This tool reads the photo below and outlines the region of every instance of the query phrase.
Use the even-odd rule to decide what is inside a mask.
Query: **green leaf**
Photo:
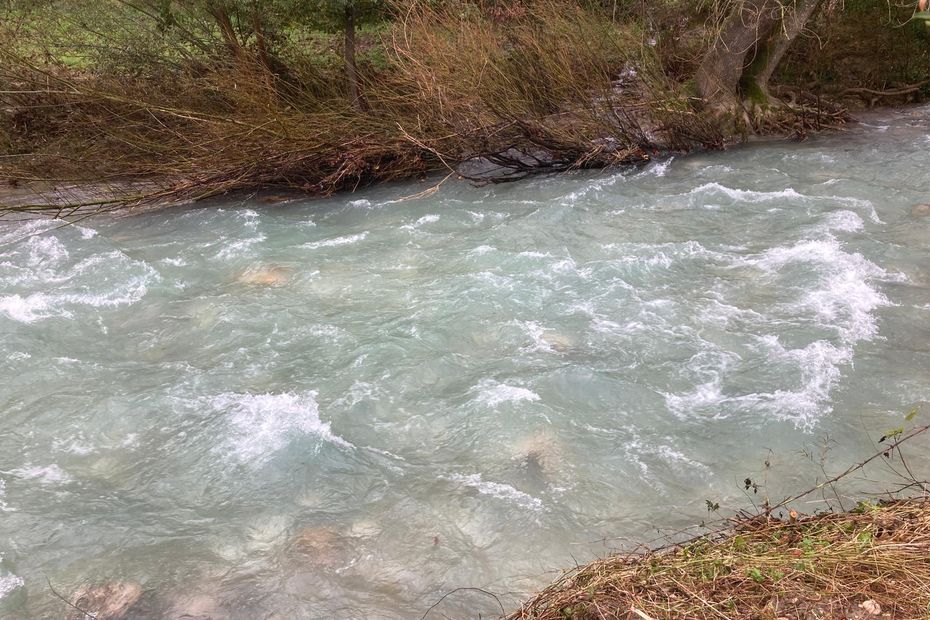
[[[916,416],[919,410],[919,408],[915,406],[915,407],[911,409],[909,413],[906,415],[905,420],[907,422],[911,422]]]
[[[883,434],[879,441],[881,443],[889,439],[894,439],[898,437],[903,434],[904,430],[903,425],[898,427],[894,428],[887,431]]]

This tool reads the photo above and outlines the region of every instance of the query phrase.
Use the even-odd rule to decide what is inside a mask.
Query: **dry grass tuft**
[[[659,551],[618,555],[597,561],[568,574],[526,603],[507,620],[657,619],[790,619],[891,617],[912,619],[927,618],[930,600],[930,498],[923,497],[876,504],[862,503],[856,510],[781,520],[767,515],[734,519],[726,535],[703,537]]]

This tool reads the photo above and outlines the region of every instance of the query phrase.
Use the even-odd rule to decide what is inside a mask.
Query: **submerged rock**
[[[519,461],[529,469],[537,471],[548,481],[553,481],[558,478],[564,463],[562,444],[553,434],[547,431],[538,431],[532,435],[517,442],[514,446],[513,459]]]
[[[290,551],[294,554],[311,562],[319,567],[331,567],[340,564],[346,557],[348,549],[345,539],[337,532],[331,528],[318,526],[307,526],[298,531],[290,545]]]
[[[930,204],[918,204],[913,206],[911,210],[911,216],[916,217],[930,216]]]
[[[170,620],[211,620],[218,619],[218,605],[216,599],[207,594],[198,594],[185,597],[177,601],[169,613]]]
[[[112,582],[106,584],[83,588],[74,595],[71,602],[74,607],[67,616],[67,620],[86,620],[88,613],[97,620],[120,620],[130,618],[129,612],[131,607],[138,601],[142,594],[142,588],[138,583],[126,582]]]
[[[247,285],[256,286],[279,286],[287,283],[292,278],[292,273],[290,269],[278,266],[262,266],[260,267],[253,267],[245,270],[236,277],[236,282]]]
[[[382,531],[382,527],[374,521],[365,519],[353,523],[349,531],[349,535],[356,538],[374,538],[380,535]]]
[[[565,334],[557,332],[544,331],[539,339],[556,352],[564,352],[571,349],[576,345],[573,339]]]

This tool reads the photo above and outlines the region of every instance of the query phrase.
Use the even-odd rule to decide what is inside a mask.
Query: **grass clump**
[[[674,618],[726,619],[829,618],[866,618],[876,616],[913,619],[926,617],[930,606],[930,500],[924,497],[862,505],[854,511],[783,519],[765,516],[735,518],[726,534],[709,535],[690,542],[647,553],[623,554],[599,560],[568,574],[524,604],[509,620],[579,620],[591,618],[669,619]]]

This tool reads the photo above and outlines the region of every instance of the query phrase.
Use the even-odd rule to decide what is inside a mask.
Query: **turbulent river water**
[[[930,108],[874,115],[845,133],[799,143],[767,143],[659,162],[634,171],[573,174],[481,188],[450,181],[430,197],[401,200],[426,185],[402,185],[273,207],[249,198],[130,217],[88,219],[70,227],[44,220],[0,224],[0,618],[62,618],[70,611],[48,586],[68,597],[87,584],[138,583],[143,591],[131,618],[418,618],[447,591],[467,586],[496,592],[507,609],[562,569],[633,540],[645,541],[707,518],[706,499],[731,510],[812,484],[824,468],[836,471],[873,453],[872,440],[930,394],[930,217],[911,208],[930,199]],[[495,599],[473,589],[446,598],[434,613],[464,618],[501,612]],[[742,488],[747,475],[766,485],[757,494]]]

